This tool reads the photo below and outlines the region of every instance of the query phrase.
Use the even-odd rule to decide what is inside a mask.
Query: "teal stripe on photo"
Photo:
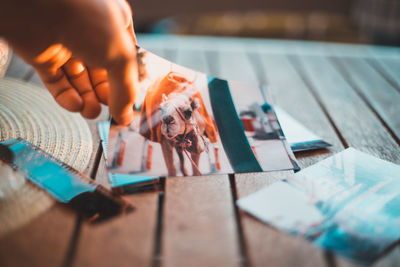
[[[101,141],[101,143],[103,150],[104,157],[107,161],[108,143],[108,139],[111,123],[111,121],[102,121],[97,123],[98,127],[99,134]]]
[[[142,176],[126,174],[113,173],[109,173],[109,180],[112,188],[130,185],[139,183],[146,182],[159,179],[159,177],[155,176]]]
[[[244,131],[244,128],[236,111],[229,88],[228,81],[216,78],[208,77],[208,85],[211,104],[218,130],[224,149],[235,172],[259,172],[263,171],[252,150]]]

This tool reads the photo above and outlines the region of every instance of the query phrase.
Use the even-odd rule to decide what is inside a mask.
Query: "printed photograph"
[[[223,173],[267,171],[294,169],[294,159],[281,130],[272,106],[268,103],[263,88],[214,78],[170,62],[139,47],[137,56],[138,62],[140,87],[134,109],[135,118],[130,126],[119,126],[112,122],[108,139],[107,164],[110,174],[128,174],[140,177],[161,176],[196,176]]]

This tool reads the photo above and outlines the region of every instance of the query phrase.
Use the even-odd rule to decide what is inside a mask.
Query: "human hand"
[[[137,85],[136,39],[134,34],[131,10],[125,0],[33,0],[29,1],[19,0],[9,1],[0,3],[0,35],[4,35],[9,41],[15,52],[36,69],[40,77],[55,99],[61,106],[70,111],[79,112],[86,118],[94,118],[98,116],[101,110],[101,103],[109,105],[111,114],[117,123],[125,125],[129,124],[133,118],[133,112],[132,107],[135,101]]]

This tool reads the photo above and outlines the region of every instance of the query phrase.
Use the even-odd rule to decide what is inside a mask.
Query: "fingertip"
[[[108,105],[109,93],[110,89],[109,88],[109,84],[107,81],[97,85],[95,89],[95,92],[100,102],[106,105]]]
[[[130,125],[132,122],[134,117],[133,110],[131,109],[126,111],[121,114],[111,115],[113,115],[113,118],[117,124],[121,125],[126,126]]]
[[[56,96],[56,102],[62,107],[67,110],[71,112],[80,112],[82,109],[84,104],[83,100],[80,96],[74,89],[71,88]]]
[[[115,121],[119,124],[124,125],[128,125],[132,122],[134,114],[133,113],[133,107],[136,98],[138,87],[137,75],[132,75],[132,73],[137,73],[136,62],[130,62],[121,65],[116,68],[109,70],[110,94],[109,100],[108,102],[111,113]]]
[[[101,112],[101,106],[99,102],[94,98],[88,94],[83,96],[84,103],[81,112],[80,112],[82,116],[88,119],[93,119],[97,117]]]

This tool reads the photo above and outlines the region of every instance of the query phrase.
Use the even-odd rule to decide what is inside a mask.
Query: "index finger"
[[[121,1],[120,9],[121,13],[117,12],[114,14],[119,14],[121,15],[116,17],[116,26],[113,39],[113,48],[114,52],[118,51],[106,65],[106,69],[108,73],[108,78],[110,89],[108,103],[110,112],[113,118],[118,124],[125,125],[129,125],[133,119],[133,106],[137,95],[138,85],[138,68],[136,58],[136,39],[133,28],[132,15],[130,8],[126,1]],[[117,1],[113,3],[119,3]]]
[[[135,52],[131,56],[120,60],[107,69],[110,86],[109,110],[113,118],[118,124],[125,125],[129,125],[133,119],[133,106],[137,95],[138,83],[138,69],[136,59],[136,46],[131,47]]]

